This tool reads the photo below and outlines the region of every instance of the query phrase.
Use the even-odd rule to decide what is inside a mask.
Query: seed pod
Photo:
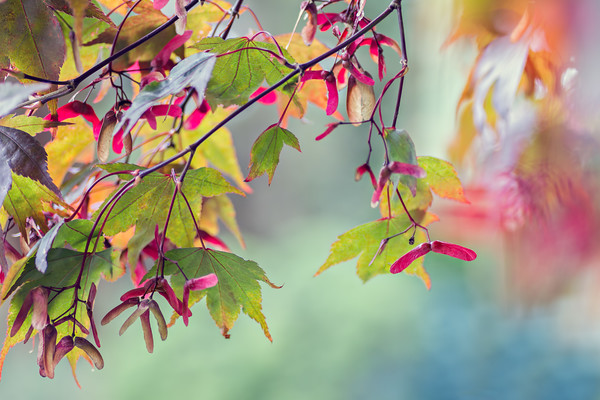
[[[100,131],[98,139],[97,148],[97,154],[99,161],[103,162],[107,161],[109,157],[114,128],[117,122],[117,118],[113,109],[110,109],[104,117],[102,121],[102,125]]]
[[[54,377],[54,358],[56,346],[57,331],[54,325],[48,324],[42,331],[43,335],[43,339],[42,352],[43,352],[41,361],[43,365],[45,373],[48,378],[53,379]],[[40,364],[40,369],[42,367]]]
[[[137,308],[123,324],[120,329],[119,332],[120,337],[133,323],[136,319],[142,315],[149,307],[149,302],[148,300],[145,300],[141,301]]]
[[[65,336],[58,342],[56,346],[53,361],[54,368],[65,355],[73,349],[74,345],[72,336]]]
[[[129,131],[127,133],[123,138],[123,144],[125,152],[125,153],[127,156],[131,154],[132,150],[133,143],[132,142],[132,137]]]
[[[347,99],[347,112],[349,121],[354,125],[357,126],[364,121],[370,119],[375,107],[376,100],[373,87],[359,81],[352,75],[348,78]],[[363,73],[370,77],[367,71]]]
[[[100,353],[95,346],[84,338],[80,337],[74,337],[74,346],[79,348],[85,352],[89,356],[93,362],[95,367],[99,370],[104,367],[104,362],[102,357]]]
[[[105,315],[101,321],[101,325],[106,325],[123,312],[129,308],[135,306],[139,304],[139,300],[136,296],[136,298],[130,298],[124,301],[120,304],[111,310]]]
[[[33,304],[32,309],[33,307],[32,315],[31,324],[34,329],[38,330],[43,329],[46,325],[48,321],[48,315],[47,311],[48,303],[48,298],[49,292],[47,288],[41,287],[36,287],[30,292],[32,296]]]
[[[152,353],[153,351],[154,344],[153,341],[153,337],[150,322],[149,315],[150,311],[147,309],[141,314],[140,319],[142,327],[144,339],[146,344],[147,352]]]
[[[160,336],[163,341],[167,339],[168,331],[166,321],[159,307],[157,302],[153,300],[150,300],[150,310],[153,314],[157,322]]]

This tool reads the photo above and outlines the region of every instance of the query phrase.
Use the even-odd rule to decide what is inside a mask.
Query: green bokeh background
[[[18,344],[7,357],[0,385],[0,399],[66,398],[105,399],[160,399],[175,398],[240,399],[600,399],[599,327],[584,317],[564,323],[564,315],[576,314],[581,306],[569,297],[548,306],[524,310],[502,300],[506,293],[500,261],[480,250],[477,261],[466,263],[435,254],[426,256],[426,265],[434,284],[429,292],[418,278],[403,275],[378,277],[364,285],[356,276],[352,261],[333,267],[316,278],[312,276],[324,261],[335,237],[355,226],[377,218],[379,213],[369,207],[371,191],[368,181],[354,182],[354,170],[366,157],[364,128],[340,128],[320,143],[314,141],[327,121],[319,110],[311,109],[304,121],[291,121],[289,129],[299,137],[303,153],[286,147],[270,188],[263,177],[251,183],[255,193],[235,201],[247,248],[236,247],[232,236],[224,236],[240,256],[257,261],[281,290],[263,287],[263,307],[274,341],[270,344],[257,324],[243,314],[234,326],[229,341],[223,338],[206,311],[204,302],[195,306],[188,328],[178,322],[165,342],[158,342],[152,355],[146,353],[139,323],[119,337],[117,333],[123,317],[100,329],[105,368],[96,372],[82,360],[77,369],[82,389],[76,387],[66,362],[59,364],[54,381],[38,377],[35,346]],[[441,51],[441,45],[451,28],[452,4],[446,0],[426,1],[407,0],[404,4],[410,71],[407,76],[399,125],[413,135],[418,154],[443,157],[455,129],[454,110],[475,52],[466,42]],[[273,109],[259,106],[244,119],[231,124],[242,166],[247,165],[250,146],[259,133],[278,118]],[[248,1],[269,32],[284,33],[293,27],[299,2]],[[118,296],[131,287],[125,279],[115,284],[102,283],[95,308],[100,314],[116,305]],[[365,14],[374,16],[388,4],[384,1],[370,1]],[[395,21],[385,22],[379,30],[397,38]],[[245,34],[249,21],[247,14],[236,27],[238,33]],[[387,70],[393,71],[398,60],[390,53]]]

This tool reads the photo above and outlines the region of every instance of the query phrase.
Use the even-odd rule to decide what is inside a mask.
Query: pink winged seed
[[[432,246],[429,242],[425,242],[416,247],[401,257],[391,265],[390,270],[392,274],[400,273],[405,269],[413,262],[417,259],[423,256],[432,251]]]
[[[339,100],[338,96],[337,85],[336,81],[332,74],[329,74],[325,80],[328,95],[328,99],[327,103],[326,112],[327,115],[331,115],[335,113],[337,109]]]
[[[468,248],[458,245],[450,243],[435,240],[431,244],[431,250],[437,253],[443,254],[466,261],[471,261],[476,259],[477,255],[474,251]]]
[[[388,167],[393,173],[396,173],[413,176],[417,178],[424,178],[426,175],[426,171],[422,168],[416,165],[405,163],[395,161],[389,164]]]

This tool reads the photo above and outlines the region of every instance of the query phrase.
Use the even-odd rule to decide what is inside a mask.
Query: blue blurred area
[[[363,285],[353,273],[353,265],[348,263],[335,267],[316,278],[311,276],[325,256],[328,241],[343,227],[324,217],[320,226],[309,220],[280,225],[270,237],[247,237],[249,251],[240,251],[244,257],[258,260],[275,282],[284,285],[279,291],[265,286],[263,306],[275,342],[269,343],[256,323],[242,315],[231,332],[231,340],[223,339],[202,304],[196,305],[188,328],[179,322],[170,331],[166,342],[157,343],[154,354],[147,355],[138,323],[119,338],[116,333],[124,317],[100,329],[106,368],[101,371],[93,371],[82,361],[77,369],[82,390],[76,388],[66,364],[60,363],[54,382],[37,376],[36,352],[28,353],[31,345],[17,345],[8,356],[0,386],[2,398],[81,397],[92,399],[168,398],[191,395],[211,399],[540,399],[597,399],[600,393],[600,374],[597,342],[570,341],[555,306],[517,312],[498,303],[497,263],[483,255],[471,264],[449,261],[446,257],[428,256],[427,265],[434,282],[429,293],[418,279],[402,275],[379,277]],[[127,288],[125,284],[120,287],[102,291],[96,306],[98,310],[107,309],[115,302],[113,295]],[[598,337],[598,328],[585,333]]]

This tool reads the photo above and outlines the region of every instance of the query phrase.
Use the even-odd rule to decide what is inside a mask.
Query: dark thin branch
[[[305,63],[297,65],[295,69],[282,78],[276,83],[234,111],[218,123],[202,137],[182,151],[175,155],[146,170],[140,171],[139,178],[142,178],[150,173],[158,170],[176,160],[191,152],[195,152],[196,148],[199,146],[217,131],[233,119],[264,97],[289,81],[297,75],[317,64],[331,55],[336,53],[343,48],[347,46],[370,30],[382,21],[398,7],[398,0],[394,0],[380,15],[363,28],[352,35],[348,39],[329,50],[323,54]]]
[[[53,99],[59,98],[75,91],[79,84],[80,84],[86,79],[99,71],[106,66],[112,63],[113,61],[148,41],[158,34],[174,24],[179,18],[177,14],[163,24],[133,43],[125,47],[92,67],[79,76],[69,81],[66,81],[64,86],[53,92],[39,98],[28,101],[21,104],[16,108],[18,108],[37,102],[45,103]],[[188,11],[198,4],[202,0],[193,0],[184,8]],[[42,78],[37,78],[41,81],[47,81]]]
[[[221,36],[223,39],[227,39],[228,36],[233,25],[235,18],[239,16],[239,12],[241,7],[243,3],[243,0],[237,0],[235,4],[229,12],[230,16],[231,14],[231,19],[227,25]]]
[[[402,12],[401,5],[401,0],[398,0],[397,5],[398,24],[399,26],[401,43],[400,43],[403,60],[405,69],[408,64],[408,59],[406,51],[405,31],[404,28]],[[404,74],[400,77],[398,93],[393,120],[392,127],[395,127],[397,122],[402,95],[404,80]]]

